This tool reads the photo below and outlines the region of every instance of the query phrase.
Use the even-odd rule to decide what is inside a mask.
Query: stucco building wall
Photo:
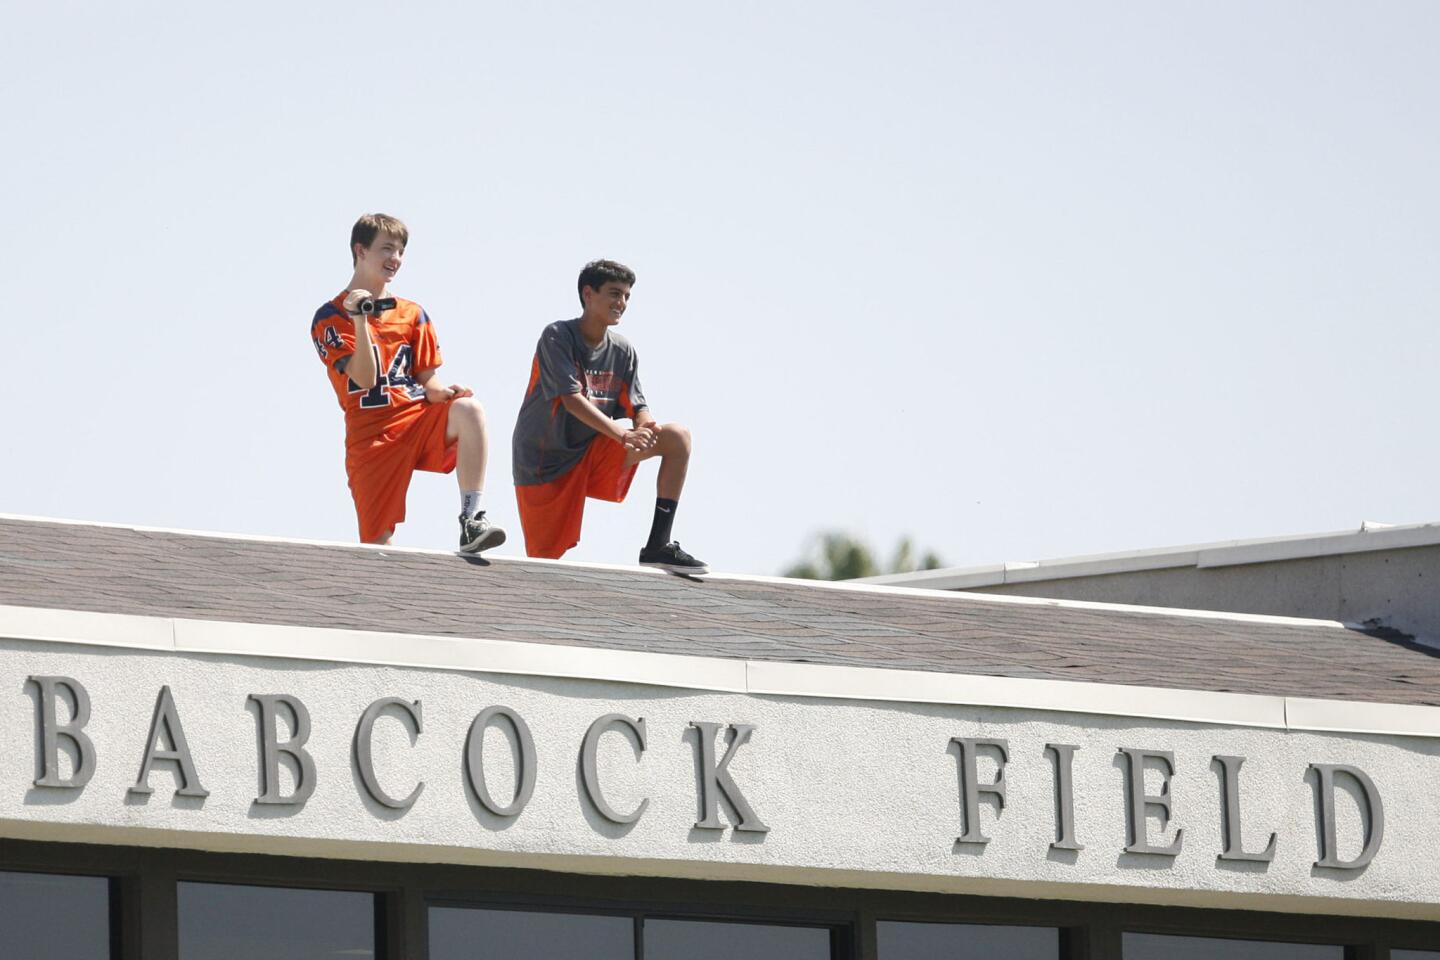
[[[770,880],[779,882],[1410,917],[1439,918],[1440,752],[1435,738],[1298,731],[1124,717],[1123,698],[1109,717],[1007,708],[716,692],[628,683],[243,656],[180,654],[0,639],[0,757],[0,830],[5,836],[354,858],[524,866],[584,872]],[[498,704],[522,716],[534,738],[537,772],[534,794],[519,815],[501,818],[483,809],[466,781],[466,737],[478,712]],[[1315,763],[1353,765],[1370,776],[1384,802],[1385,839],[1373,862],[1360,871],[1319,867]],[[87,689],[93,713],[85,729],[98,755],[94,778],[82,789],[37,787],[37,688],[28,676],[71,676]],[[310,708],[317,788],[304,805],[261,806],[256,710],[251,693],[295,695]],[[1173,817],[1164,827],[1152,811],[1147,832],[1156,846],[1185,831],[1179,856],[1127,853],[1127,765],[1120,747],[1174,752]],[[726,725],[753,724],[752,738],[735,752],[727,770],[769,832],[734,830],[735,810],[722,804],[722,829],[697,828],[701,771],[692,721],[721,724],[715,758],[723,757]],[[956,843],[964,829],[956,737],[1006,740],[1005,804],[981,796],[980,825],[988,845]],[[156,762],[148,798],[133,792],[161,687],[170,689],[206,798],[176,797],[175,762]],[[374,726],[373,755],[379,784],[394,797],[425,785],[409,810],[386,809],[368,796],[355,764],[356,725],[366,706],[385,696],[420,702],[424,730],[414,739],[398,710],[389,709]],[[585,797],[579,749],[590,723],[611,712],[644,719],[648,744],[637,760],[634,742],[616,727],[602,737],[596,766],[608,804],[622,813],[650,801],[639,821],[624,826],[605,819]],[[1240,780],[1245,850],[1256,851],[1278,833],[1275,860],[1267,864],[1219,861],[1223,829],[1216,755],[1245,756]],[[1081,851],[1056,850],[1055,767],[1045,749],[1049,743],[1074,744],[1074,818]],[[1357,787],[1341,777],[1334,802],[1341,859],[1356,856],[1371,825]],[[504,803],[512,797],[515,766],[499,726],[486,729],[484,759],[488,788]],[[976,783],[987,786],[996,778],[995,750],[981,748]],[[1147,794],[1163,790],[1159,763],[1146,771]]]

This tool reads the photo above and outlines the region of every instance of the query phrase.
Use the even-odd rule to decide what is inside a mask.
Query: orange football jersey
[[[434,329],[423,309],[412,301],[396,298],[396,307],[368,320],[378,376],[374,388],[363,389],[349,379],[346,370],[355,349],[355,325],[343,308],[345,291],[317,311],[311,326],[311,337],[345,414],[347,447],[365,442],[412,419],[425,408],[424,392],[414,373],[439,367],[443,362]]]

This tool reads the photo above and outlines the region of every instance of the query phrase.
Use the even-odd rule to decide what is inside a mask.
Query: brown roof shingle
[[[256,540],[0,517],[0,604],[129,614],[470,637],[758,660],[773,660],[1440,706],[1440,656],[1426,648],[1360,631],[1302,623],[1270,623],[1109,608],[1041,605],[937,591],[933,597],[879,588],[836,590],[805,583],[715,577],[691,580],[634,570],[504,560],[477,561],[452,555]]]

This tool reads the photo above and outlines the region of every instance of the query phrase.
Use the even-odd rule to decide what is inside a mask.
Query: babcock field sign
[[[1052,859],[1084,850],[1084,823],[1077,825],[1076,768],[1087,763],[1116,767],[1115,790],[1086,807],[1123,817],[1127,843],[1112,853],[1142,855],[1161,865],[1193,843],[1174,811],[1177,762],[1205,765],[1213,776],[1211,796],[1187,798],[1188,817],[1209,816],[1216,863],[1269,864],[1284,839],[1311,847],[1311,866],[1340,876],[1362,872],[1382,853],[1386,826],[1385,800],[1370,773],[1355,763],[1247,757],[1223,751],[1184,755],[1140,741],[1116,743],[1102,754],[1096,746],[1048,741],[1020,756],[1007,737],[962,729],[925,747],[953,783],[946,816],[953,821],[953,852],[979,855],[1012,821],[1054,820],[1048,847]],[[344,718],[322,708],[326,724],[343,724],[349,735],[348,777],[323,781],[312,741],[312,708],[296,694],[250,692],[243,700],[179,703],[168,684],[152,695],[133,689],[127,696],[146,700],[149,729],[108,730],[106,743],[92,736],[94,722],[109,705],[95,703],[84,682],[72,676],[30,674],[24,682],[34,706],[35,789],[56,794],[83,794],[104,763],[135,771],[124,791],[130,803],[152,796],[157,778],[174,783],[174,796],[201,802],[210,795],[207,748],[186,736],[187,711],[249,712],[255,788],[250,802],[282,816],[328,791],[352,790],[395,818],[428,801],[432,771],[423,764],[387,770],[373,748],[378,726],[398,725],[412,748],[427,736],[428,713],[421,699],[380,696]],[[782,811],[768,812],[736,765],[774,749],[835,755],[839,772],[878,791],[899,790],[916,772],[901,758],[888,767],[860,757],[843,736],[826,737],[824,728],[802,738],[768,739],[762,724],[735,717],[695,717],[662,731],[622,707],[597,711],[562,754],[543,755],[530,722],[519,709],[489,703],[470,715],[465,735],[439,748],[464,770],[459,785],[500,825],[525,818],[542,764],[574,768],[570,801],[607,823],[624,827],[643,821],[652,801],[631,789],[622,801],[608,793],[601,755],[605,741],[626,746],[635,766],[646,764],[654,736],[687,741],[690,761],[649,773],[694,796],[694,831],[723,831],[728,823],[737,835],[761,836],[789,830],[798,816],[823,823],[836,815],[826,805],[832,789],[824,783],[787,785],[787,791],[812,791],[812,796],[789,798]],[[1305,783],[1313,800],[1312,835],[1282,839],[1278,825],[1254,821],[1242,788],[1257,766],[1279,762],[1287,768],[1269,775]],[[1018,765],[1043,766],[1049,789],[1031,792],[1016,810],[1008,786]],[[1356,815],[1337,817],[1337,797]],[[769,758],[783,767],[793,758]]]

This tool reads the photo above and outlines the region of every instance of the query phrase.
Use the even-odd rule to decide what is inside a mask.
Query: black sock
[[[652,527],[645,549],[652,550],[663,546],[670,542],[674,515],[678,505],[678,501],[665,498],[657,498]]]

